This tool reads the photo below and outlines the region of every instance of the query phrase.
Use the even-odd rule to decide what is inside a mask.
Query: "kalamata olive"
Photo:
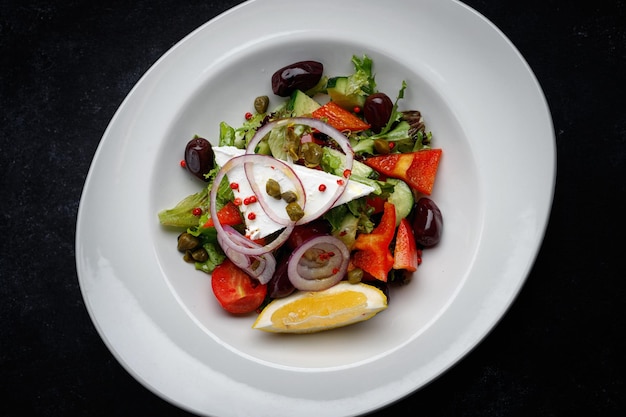
[[[368,96],[363,107],[363,113],[367,122],[369,123],[373,132],[378,133],[386,126],[392,114],[393,104],[390,98],[385,93],[376,93]]]
[[[191,140],[188,143],[185,150],[185,166],[188,171],[195,176],[205,181],[209,181],[203,176],[206,174],[214,167],[214,155],[211,144],[205,139],[200,137],[196,137]]]
[[[271,79],[273,93],[282,97],[288,97],[297,89],[304,91],[308,90],[315,86],[321,79],[323,72],[323,64],[315,61],[300,61],[284,67],[275,72]]]
[[[289,279],[287,269],[289,257],[289,254],[285,254],[277,259],[277,266],[273,276],[268,283],[268,295],[272,298],[281,298],[290,295],[295,289],[295,288]]]
[[[440,240],[443,229],[443,218],[440,210],[434,201],[426,197],[422,197],[417,202],[414,208],[413,219],[413,227],[416,243],[424,247],[430,247],[436,245]]]

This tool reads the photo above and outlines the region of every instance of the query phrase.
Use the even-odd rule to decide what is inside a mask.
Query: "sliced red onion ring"
[[[263,255],[276,249],[282,245],[288,238],[294,227],[293,223],[288,224],[276,238],[268,244],[264,246],[258,245],[250,245],[246,242],[254,243],[231,228],[226,231],[219,221],[217,215],[216,202],[217,190],[221,182],[230,170],[247,162],[253,162],[261,160],[266,163],[268,158],[272,161],[278,161],[271,157],[263,155],[242,155],[230,159],[219,171],[216,176],[209,195],[210,199],[210,210],[212,219],[222,246],[226,250],[223,246],[235,248],[239,253],[246,255],[255,256]]]
[[[302,117],[296,117],[281,119],[270,122],[259,128],[249,143],[246,150],[246,154],[254,154],[257,146],[260,142],[272,129],[292,124],[306,125],[323,133],[335,140],[342,149],[346,157],[346,164],[345,168],[346,172],[351,173],[354,159],[354,153],[348,139],[338,130],[318,119]],[[304,206],[301,205],[306,215],[296,222],[297,225],[307,223],[319,217],[331,208],[339,200],[346,188],[350,175],[337,182],[339,186],[333,195],[329,197],[319,210],[311,213],[307,213]]]
[[[241,247],[254,248],[258,248],[262,246],[246,238],[240,234],[229,225],[223,228],[224,234],[218,233],[217,241],[223,249],[227,257],[236,265],[247,272],[251,276],[257,278],[261,284],[265,284],[269,282],[273,275],[276,267],[276,262],[274,256],[270,252],[257,256],[246,255],[241,252]],[[235,246],[238,244],[242,246]]]
[[[283,212],[284,216],[281,216],[277,213],[268,205],[267,196],[267,192],[260,187],[258,182],[255,178],[253,171],[253,166],[263,164],[279,170],[294,184],[296,195],[300,196],[298,202],[304,211],[306,204],[306,193],[303,185],[300,179],[291,167],[283,161],[266,155],[246,154],[252,156],[260,156],[257,161],[245,161],[244,168],[247,179],[258,202],[263,210],[268,216],[272,220],[278,224],[285,226],[293,222],[287,215],[286,211]]]
[[[288,275],[289,279],[296,289],[306,291],[320,291],[331,287],[343,279],[346,273],[349,260],[349,251],[342,241],[330,235],[323,235],[310,238],[294,251],[294,253],[290,256],[288,264]]]

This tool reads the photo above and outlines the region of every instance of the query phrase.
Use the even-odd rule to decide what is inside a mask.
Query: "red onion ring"
[[[223,247],[231,247],[241,254],[253,256],[258,256],[266,254],[280,247],[288,238],[294,227],[293,223],[288,224],[278,236],[271,242],[267,245],[263,246],[255,244],[231,228],[226,231],[219,221],[217,214],[216,201],[217,191],[221,182],[230,170],[247,162],[261,161],[266,162],[264,158],[268,158],[275,162],[275,159],[264,155],[241,155],[232,158],[219,170],[215,178],[209,194],[210,202],[210,213],[219,238]]]
[[[294,251],[290,257],[288,263],[288,278],[296,289],[306,291],[320,291],[331,287],[343,279],[347,271],[350,253],[344,243],[340,240],[330,235],[323,235],[310,238]],[[313,257],[320,257],[320,262],[314,259],[310,259],[309,255],[313,255]],[[322,259],[325,254],[326,258]]]
[[[254,154],[256,147],[260,142],[272,129],[292,124],[306,125],[323,133],[335,140],[342,149],[346,157],[345,168],[347,172],[351,173],[354,159],[354,153],[349,141],[340,131],[318,119],[302,117],[295,117],[276,120],[268,123],[258,129],[246,148],[246,154]],[[323,206],[315,212],[311,213],[306,213],[301,219],[296,222],[296,225],[304,224],[316,219],[331,208],[339,199],[345,191],[349,178],[349,174],[342,182],[338,182],[339,186],[333,195],[329,197]]]
[[[296,193],[299,197],[298,201],[303,210],[306,204],[306,193],[303,185],[300,179],[292,168],[288,164],[281,160],[265,155],[257,155],[263,157],[264,160],[245,162],[244,167],[246,177],[261,207],[271,220],[281,225],[285,226],[294,222],[288,217],[282,217],[276,213],[268,204],[266,197],[267,192],[262,190],[255,178],[251,167],[262,162],[278,169],[295,185]],[[244,154],[253,156],[258,154]]]
[[[247,272],[251,276],[257,278],[261,284],[266,284],[271,280],[276,268],[276,261],[274,257],[270,252],[259,256],[252,256],[246,255],[240,252],[240,248],[232,245],[233,241],[229,241],[222,235],[218,234],[218,242],[223,249],[227,257],[236,265]],[[249,247],[259,247],[261,246],[242,236],[230,226],[226,226],[225,231],[232,237],[244,246]]]
[[[246,154],[232,158],[219,170],[210,191],[210,214],[217,232],[219,243],[226,255],[231,261],[264,284],[272,278],[276,267],[276,261],[271,252],[281,246],[288,238],[296,224],[303,224],[318,218],[335,204],[345,191],[349,177],[347,174],[345,180],[340,182],[335,192],[317,212],[307,214],[296,223],[276,215],[268,206],[264,196],[253,177],[250,168],[253,164],[261,164],[278,167],[288,178],[292,179],[302,198],[301,208],[305,209],[306,195],[303,185],[291,167],[283,161],[269,156],[254,154],[255,148],[265,135],[274,128],[290,124],[306,125],[323,133],[335,140],[346,154],[346,172],[351,173],[354,155],[348,139],[339,131],[319,120],[299,117],[278,120],[267,124],[260,128],[249,143]],[[219,185],[229,171],[242,164],[248,181],[264,211],[273,221],[286,226],[283,230],[270,244],[263,246],[255,243],[243,236],[230,226],[223,228],[217,216],[216,198]],[[331,236],[320,236],[311,239],[298,248],[290,258],[288,268],[289,278],[297,289],[313,291],[329,288],[341,280],[346,273],[349,260],[349,251],[341,241]],[[321,253],[333,253],[325,264],[323,269],[300,261],[304,259],[305,252],[318,249]]]

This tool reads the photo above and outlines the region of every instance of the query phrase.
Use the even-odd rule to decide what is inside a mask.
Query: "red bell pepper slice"
[[[394,258],[393,269],[403,269],[412,272],[416,271],[418,266],[418,255],[416,243],[413,231],[409,221],[404,217],[400,222],[397,230],[394,251]]]
[[[364,160],[364,163],[379,172],[389,177],[397,178],[403,180],[412,188],[426,195],[430,195],[433,188],[439,163],[442,153],[442,149],[427,149],[410,153],[390,154],[370,157]]]
[[[395,233],[396,215],[394,205],[388,202],[385,202],[380,223],[373,229],[371,233],[358,235],[352,248],[356,249],[352,257],[352,261],[353,265],[361,269],[380,281],[387,282],[387,276],[393,265],[394,259],[389,249]]]
[[[349,111],[344,109],[335,103],[331,101],[312,112],[312,117],[318,119],[323,120],[328,124],[340,131],[349,130],[353,132],[367,130],[371,126]]]

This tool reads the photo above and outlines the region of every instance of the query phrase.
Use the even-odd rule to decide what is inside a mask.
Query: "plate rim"
[[[170,49],[151,67],[131,90],[114,115],[100,141],[85,181],[78,212],[76,235],[76,264],[82,294],[90,317],[102,339],[115,357],[131,375],[154,393],[180,407],[196,413],[206,413],[212,405],[206,404],[204,409],[192,400],[167,392],[168,386],[157,386],[150,380],[151,374],[140,374],[124,354],[119,352],[120,346],[111,340],[110,331],[99,325],[100,317],[96,316],[92,307],[92,285],[86,283],[86,275],[93,275],[94,271],[89,271],[90,266],[84,257],[85,244],[82,240],[85,228],[86,206],[83,200],[91,197],[89,187],[93,181],[92,175],[102,150],[106,145],[106,138],[111,134],[114,125],[124,122],[123,113],[130,99],[145,81],[158,71],[159,66],[176,50],[182,48],[197,34],[229,16],[258,4],[265,0],[251,0],[240,4],[209,21],[193,31]],[[514,283],[508,294],[507,300],[501,301],[505,308],[490,325],[483,328],[482,334],[474,335],[475,341],[456,351],[455,357],[449,359],[446,365],[431,373],[427,379],[417,386],[410,387],[405,385],[394,395],[389,395],[396,387],[376,391],[373,396],[375,403],[367,400],[367,409],[358,409],[359,413],[372,411],[396,401],[413,392],[448,370],[484,339],[506,313],[521,289],[540,250],[543,237],[547,228],[553,199],[556,180],[556,155],[554,131],[547,102],[539,84],[529,65],[506,36],[486,18],[468,6],[456,0],[445,0],[440,7],[460,7],[480,18],[483,23],[489,25],[512,49],[518,56],[521,64],[525,67],[529,76],[533,79],[547,115],[549,125],[551,152],[553,156],[552,175],[549,188],[550,192],[546,202],[548,206],[541,227],[539,240],[526,263],[522,279]],[[338,404],[330,406],[337,415],[347,415],[345,409]],[[311,403],[297,398],[294,404],[303,402],[305,407],[315,407],[315,402]],[[436,3],[426,0],[421,3]],[[186,358],[192,362],[194,358]]]

